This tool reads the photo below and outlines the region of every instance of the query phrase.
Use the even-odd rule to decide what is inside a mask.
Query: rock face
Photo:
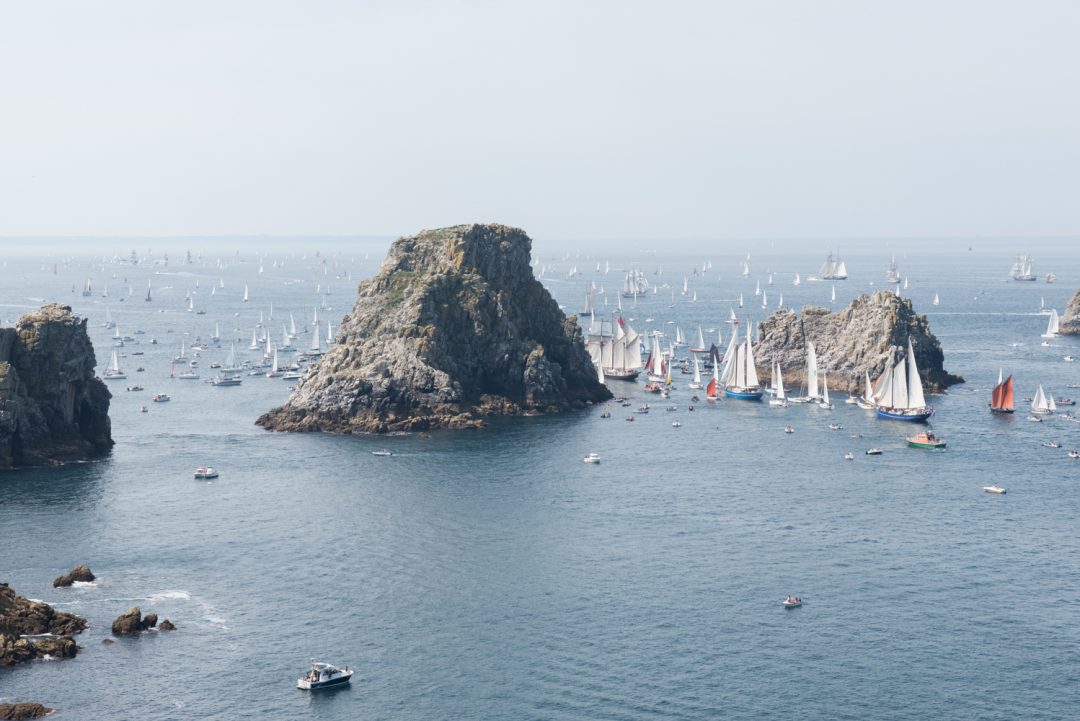
[[[53,587],[69,587],[75,582],[90,582],[95,580],[95,576],[87,566],[80,564],[67,574],[56,578],[53,582]]]
[[[107,452],[113,445],[108,409],[111,396],[103,381],[94,377],[95,355],[86,330],[86,320],[76,317],[67,305],[50,304],[20,318],[15,328],[0,328],[0,469],[95,457]]]
[[[14,665],[47,655],[58,658],[74,657],[78,648],[70,636],[86,629],[86,620],[72,614],[56,611],[49,604],[35,602],[17,595],[6,583],[0,583],[0,667]],[[29,640],[20,635],[55,634],[57,636]]]
[[[860,295],[847,308],[834,312],[819,307],[805,306],[801,318],[788,308],[775,312],[761,323],[762,340],[754,353],[763,383],[771,378],[773,363],[780,363],[786,389],[791,392],[806,382],[806,342],[813,342],[818,360],[819,373],[826,370],[829,390],[852,392],[864,390],[864,371],[875,381],[889,363],[899,358],[890,348],[905,348],[910,337],[926,393],[941,392],[950,385],[964,381],[961,377],[949,373],[943,369],[944,355],[938,341],[929,328],[925,315],[916,315],[909,300],[887,291],[879,291],[872,296]]]
[[[0,704],[0,720],[9,721],[24,721],[30,719],[35,719],[45,717],[54,710],[46,707],[39,703],[33,702],[23,702],[21,703],[6,703]]]
[[[169,631],[176,630],[176,626],[168,619],[164,619],[158,626],[159,631]]]
[[[394,241],[377,277],[360,284],[358,301],[337,332],[336,343],[300,383],[285,405],[263,415],[256,422],[268,429],[285,431],[386,432],[482,426],[485,416],[562,411],[612,397],[596,376],[575,318],[567,318],[532,272],[530,262],[531,241],[522,230],[499,225],[465,225],[429,231]]]
[[[112,625],[112,633],[115,635],[132,635],[137,634],[156,625],[158,618],[156,614],[150,613],[143,618],[140,607],[137,606],[130,609],[115,620]]]
[[[1080,291],[1079,289],[1069,301],[1063,314],[1060,319],[1059,328],[1061,334],[1070,335],[1080,335]]]

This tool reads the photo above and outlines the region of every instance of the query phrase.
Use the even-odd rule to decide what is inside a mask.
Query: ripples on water
[[[946,348],[946,366],[970,380],[935,402],[934,428],[950,442],[948,452],[928,453],[903,448],[907,427],[876,420],[853,407],[777,409],[730,401],[686,411],[689,390],[627,424],[624,409],[495,422],[488,431],[379,439],[268,434],[251,425],[258,413],[286,398],[287,382],[249,377],[239,389],[167,380],[169,364],[185,331],[208,336],[217,319],[225,336],[239,311],[245,349],[258,311],[274,301],[275,318],[310,317],[313,288],[284,279],[315,276],[313,259],[256,277],[252,263],[201,275],[203,317],[182,312],[185,283],[173,277],[151,305],[112,299],[70,296],[89,271],[65,267],[58,278],[28,263],[23,282],[2,291],[12,317],[28,296],[51,291],[89,317],[100,361],[108,360],[111,332],[98,327],[107,306],[126,334],[143,327],[143,356],[122,359],[130,379],[112,384],[116,451],[104,462],[11,473],[0,482],[0,531],[4,577],[18,591],[89,618],[78,659],[0,672],[0,697],[43,700],[71,718],[562,719],[868,718],[1047,719],[1072,717],[1078,705],[1080,544],[1075,529],[1080,466],[1065,459],[1066,448],[1080,447],[1080,426],[1053,419],[1041,424],[990,417],[985,405],[999,366],[1016,373],[1020,397],[1042,382],[1060,396],[1080,376],[1061,356],[1080,349],[1070,338],[1039,347],[1044,318],[1031,315],[1041,295],[1060,310],[1076,283],[1062,261],[1055,286],[999,283],[1009,258],[964,258],[940,264],[910,262],[911,294]],[[685,332],[716,325],[739,290],[752,303],[753,283],[721,271],[694,282],[701,301],[668,309],[670,292],[627,312],[640,331],[677,316]],[[174,621],[180,630],[102,645],[113,617],[136,603]],[[312,695],[292,688],[311,655],[359,668],[351,689]],[[790,274],[777,274],[787,305],[826,301],[830,283],[790,286]],[[52,590],[51,578],[84,561],[100,576],[95,585]],[[591,273],[549,285],[572,311]],[[334,321],[352,305],[350,284],[334,280]],[[852,273],[879,280],[884,261],[848,259]],[[191,480],[199,463],[215,464],[222,478],[210,483]],[[703,259],[668,259],[669,283],[682,286],[677,268]],[[785,612],[778,603],[789,592],[808,599],[804,608]],[[175,401],[137,412],[160,389]],[[866,283],[838,285],[839,306]],[[1004,498],[980,492],[989,481],[1009,487]],[[146,287],[145,269],[129,270],[136,290]],[[208,299],[208,285],[221,275],[227,289]],[[970,271],[959,280],[945,270],[961,261]],[[614,271],[602,279],[612,295],[621,282]],[[239,287],[251,284],[253,303],[239,303]],[[598,467],[580,462],[592,450],[604,456]],[[355,277],[374,271],[372,261],[353,265]],[[1048,436],[1063,442],[1057,451],[1038,446]],[[886,449],[877,459],[861,455],[871,445]],[[395,451],[390,459],[369,454],[381,446]],[[204,353],[205,367],[225,350]],[[792,271],[815,268],[816,255]],[[138,381],[142,395],[122,390]]]

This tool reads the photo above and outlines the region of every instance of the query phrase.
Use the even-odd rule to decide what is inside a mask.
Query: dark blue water
[[[217,319],[225,337],[239,324],[243,357],[258,313],[273,301],[275,338],[289,311],[310,322],[317,284],[331,283],[334,323],[353,303],[352,283],[334,274],[370,275],[378,260],[336,255],[324,277],[321,259],[296,257],[259,275],[252,255],[219,271],[212,258],[175,276],[78,258],[52,272],[53,259],[8,259],[0,315],[13,318],[40,298],[66,300],[89,319],[102,368],[109,359],[111,332],[99,326],[107,307],[125,334],[146,330],[120,360],[130,379],[112,383],[115,451],[103,462],[0,476],[0,573],[17,591],[89,618],[78,658],[0,671],[0,698],[39,700],[62,710],[58,718],[567,719],[866,719],[1054,719],[1075,717],[1080,698],[1080,468],[1064,452],[1080,445],[1080,423],[990,417],[985,407],[1000,365],[1017,376],[1017,397],[1031,396],[1038,382],[1061,397],[1080,370],[1060,358],[1080,348],[1071,338],[1040,347],[1039,296],[1060,310],[1080,282],[1080,263],[1028,246],[1059,279],[1054,285],[1003,282],[1011,257],[959,250],[899,259],[917,309],[926,313],[946,352],[946,367],[969,381],[934,400],[934,429],[950,443],[946,452],[905,449],[909,429],[839,403],[834,411],[726,401],[687,412],[687,389],[630,423],[625,408],[497,422],[489,430],[388,438],[269,434],[251,424],[260,412],[285,400],[287,381],[249,377],[236,389],[167,378],[181,338],[208,337]],[[660,259],[667,288],[627,312],[637,329],[717,327],[741,289],[750,319],[763,317],[753,283],[760,279],[774,308],[781,290],[786,305],[828,304],[830,284],[804,282],[822,261],[818,253],[770,255],[755,250],[749,281],[736,275],[741,252]],[[587,281],[602,281],[613,304],[621,275],[594,273],[596,258],[544,256],[547,284],[569,311],[579,309]],[[174,621],[180,630],[103,644],[113,618],[135,603]],[[359,669],[351,688],[313,694],[293,688],[311,656]],[[888,253],[870,249],[847,258],[852,280],[837,284],[837,308],[882,279]],[[83,561],[100,576],[94,585],[57,591],[50,580]],[[691,282],[699,303],[681,297],[682,276],[711,255],[713,270]],[[110,298],[72,296],[88,275],[109,283]],[[613,266],[655,270],[656,259],[643,255],[611,258]],[[193,481],[192,469],[205,462],[222,470],[217,482]],[[184,312],[184,296],[198,278],[200,316]],[[790,592],[808,599],[804,608],[785,612],[779,601]],[[223,360],[225,348],[202,354],[203,379],[212,359]],[[1008,487],[1005,497],[980,491],[990,481]],[[148,276],[155,286],[155,303],[142,302]],[[159,390],[174,396],[170,404],[148,403]],[[600,466],[580,462],[592,450],[604,456]],[[210,283],[220,278],[227,288],[208,298]],[[643,400],[639,385],[615,390]],[[862,455],[870,445],[885,449],[880,458]],[[1063,443],[1059,451],[1040,447],[1050,437]],[[239,302],[245,280],[253,300]]]

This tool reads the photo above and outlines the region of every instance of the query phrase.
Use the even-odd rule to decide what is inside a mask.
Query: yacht
[[[161,403],[170,401],[171,399],[169,395],[162,393],[160,393],[155,395],[152,399],[153,402]]]
[[[196,479],[213,479],[218,478],[219,474],[214,468],[207,466],[200,466],[195,470],[194,477]]]
[[[210,382],[215,386],[237,386],[241,385],[242,381],[241,377],[235,376],[223,375],[223,376],[212,378]]]
[[[983,489],[986,492],[996,494],[1006,494],[1006,489],[1002,487],[995,485],[990,485],[988,486],[984,486]]]
[[[311,670],[297,680],[297,687],[306,690],[314,690],[334,686],[344,685],[349,683],[354,672],[347,666],[341,669],[329,664],[311,660]]]

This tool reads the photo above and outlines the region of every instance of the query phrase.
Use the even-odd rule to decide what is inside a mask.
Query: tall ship
[[[999,379],[997,384],[992,391],[992,396],[990,404],[990,412],[996,414],[1010,414],[1015,411],[1015,407],[1013,395],[1013,378],[1011,374],[1006,379],[1002,379],[1002,371],[999,371]]]
[[[732,340],[725,354],[723,371],[720,376],[720,389],[726,397],[748,400],[760,400],[764,393],[759,381],[753,356],[750,327],[748,323],[746,336],[743,343],[739,343],[737,333],[732,335]]]
[[[639,270],[631,270],[625,275],[623,290],[623,296],[629,298],[643,295],[648,292],[651,286],[648,280],[643,272]]]
[[[621,318],[614,321],[599,321],[599,333],[590,333],[587,346],[594,364],[601,371],[606,379],[631,381],[636,380],[643,366],[641,354],[641,336]]]
[[[1032,270],[1032,266],[1033,260],[1031,256],[1027,255],[1019,255],[1016,259],[1011,270],[1011,276],[1013,280],[1022,281],[1036,281],[1037,279]]]
[[[595,298],[597,290],[596,290],[595,284],[586,290],[585,299],[585,307],[578,315],[592,317],[595,312]]]
[[[893,256],[886,270],[886,282],[889,284],[895,284],[899,283],[901,279],[896,262],[895,256]]]
[[[926,403],[923,387],[915,359],[912,343],[909,337],[906,356],[902,355],[896,365],[890,365],[878,379],[872,400],[879,418],[912,422],[924,422],[933,414],[934,409]]]
[[[822,280],[846,280],[848,276],[845,261],[840,257],[829,254],[819,271],[818,277]]]

